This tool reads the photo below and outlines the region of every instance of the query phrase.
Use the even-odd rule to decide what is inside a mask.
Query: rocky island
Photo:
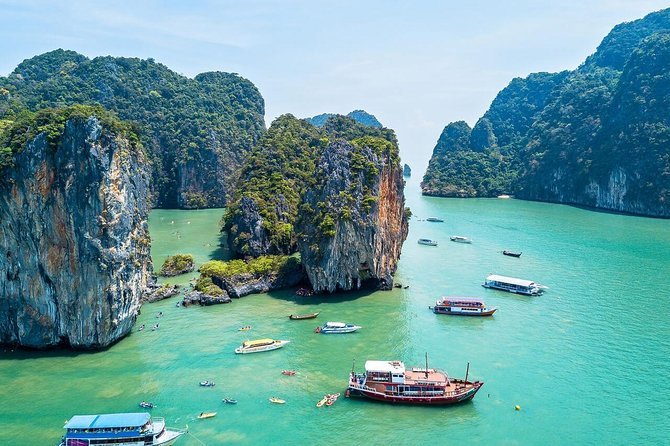
[[[534,73],[523,79],[515,79],[497,95],[489,109],[472,129],[463,121],[447,124],[439,139],[422,183],[422,190],[425,195],[453,197],[494,197],[501,194],[512,194],[519,198],[573,204],[649,216],[670,217],[670,164],[668,148],[670,141],[670,119],[666,111],[670,106],[670,78],[667,73],[670,66],[670,8],[631,22],[617,25],[587,60],[576,70],[557,73]]]
[[[107,347],[130,331],[140,306],[140,299],[152,269],[149,253],[150,241],[147,228],[149,172],[145,168],[146,158],[138,138],[131,127],[100,108],[77,106],[58,110],[47,109],[36,113],[22,112],[0,132],[0,168],[2,172],[0,183],[0,291],[0,342],[38,348],[62,345],[86,349]]]
[[[395,136],[393,130],[363,125],[348,117],[336,115],[329,117],[321,129],[287,114],[276,120],[251,155],[242,173],[240,181],[224,217],[224,226],[232,251],[243,257],[256,257],[269,254],[290,254],[300,251],[302,264],[314,291],[356,290],[365,284],[384,289],[390,289],[401,246],[407,235],[407,216],[404,204],[404,185]]]

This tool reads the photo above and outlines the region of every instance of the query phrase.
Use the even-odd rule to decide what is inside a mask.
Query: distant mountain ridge
[[[346,116],[355,120],[355,121],[367,126],[378,128],[382,128],[383,126],[377,119],[374,115],[370,114],[363,110],[354,110],[346,115]],[[309,123],[317,127],[323,127],[328,119],[334,116],[337,116],[337,114],[329,113],[325,113],[306,119]]]
[[[472,129],[463,121],[448,124],[440,136],[422,183],[422,192],[426,195],[454,197],[490,197],[509,192],[526,199],[577,204],[637,214],[670,217],[670,116],[667,112],[670,106],[670,9],[665,9],[635,21],[617,25],[578,69],[556,73],[534,73],[525,78],[516,78],[496,96],[489,109]]]
[[[107,56],[90,59],[73,51],[58,49],[23,61],[8,77],[0,77],[0,119],[11,120],[22,108],[33,110],[79,104],[101,105],[118,114],[120,118],[136,122],[140,136],[152,163],[152,201],[155,206],[188,208],[219,207],[224,206],[231,186],[235,181],[244,158],[265,131],[263,98],[251,82],[235,74],[219,72],[201,73],[191,80],[152,60]]]

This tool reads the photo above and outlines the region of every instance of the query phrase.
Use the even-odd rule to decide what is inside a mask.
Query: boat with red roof
[[[488,308],[484,302],[484,301],[478,298],[449,296],[437,300],[434,307],[429,307],[435,314],[441,314],[471,316],[490,316],[497,311],[497,308]]]
[[[346,396],[352,396],[363,397],[378,401],[400,404],[435,405],[449,405],[471,400],[483,385],[481,381],[468,382],[469,363],[465,379],[450,378],[447,373],[439,370],[428,368],[427,363],[425,368],[413,368],[408,371],[402,361],[386,361],[370,360],[365,362],[365,373],[357,373],[352,369]]]

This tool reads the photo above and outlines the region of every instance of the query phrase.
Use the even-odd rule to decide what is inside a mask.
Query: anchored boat
[[[316,318],[319,314],[319,312],[313,312],[315,313],[301,314],[293,314],[289,315],[289,319],[294,320],[300,320],[311,319]]]
[[[450,378],[447,373],[428,367],[426,358],[426,367],[407,370],[403,362],[399,361],[384,361],[370,360],[365,362],[365,372],[358,374],[352,369],[350,376],[347,396],[357,396],[394,404],[447,405],[467,401],[472,399],[484,383],[479,381],[468,381],[469,363],[465,379]]]
[[[472,240],[470,238],[463,236],[455,235],[450,237],[450,240],[454,242],[460,243],[464,243],[468,244],[472,243]]]
[[[243,354],[267,351],[274,350],[278,349],[291,342],[287,340],[276,340],[267,338],[263,339],[249,341],[245,341],[241,346],[235,349],[235,353],[239,354]]]
[[[503,255],[519,258],[520,257],[522,253],[520,252],[514,252],[505,250],[501,252],[503,253]]]
[[[437,242],[429,239],[421,238],[418,240],[418,244],[420,244],[430,246],[437,246],[438,244]]]
[[[437,300],[434,307],[428,307],[436,314],[462,315],[467,316],[491,316],[498,308],[487,308],[485,304],[481,299],[466,297],[458,297],[450,296]]]
[[[497,275],[489,275],[482,285],[486,288],[490,288],[497,289],[523,295],[529,295],[533,296],[542,294],[546,288],[545,286],[538,284],[533,281],[509,277]]]
[[[425,221],[432,222],[444,222],[444,220],[436,217],[429,217],[425,219],[427,220]]]
[[[316,333],[327,334],[339,334],[350,333],[354,332],[358,330],[363,327],[352,324],[349,324],[341,322],[327,322],[321,327],[317,327],[315,331]]]
[[[73,416],[65,425],[66,432],[61,441],[60,446],[116,445],[135,445],[168,446],[173,445],[178,438],[187,432],[186,430],[171,428],[166,428],[164,418],[151,417],[149,413],[118,413],[116,414],[80,415]]]

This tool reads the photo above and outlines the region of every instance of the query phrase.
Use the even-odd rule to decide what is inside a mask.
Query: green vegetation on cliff
[[[0,119],[15,119],[22,109],[34,110],[80,104],[100,105],[117,113],[121,119],[138,122],[141,138],[153,163],[154,205],[166,207],[192,207],[223,206],[229,188],[235,180],[243,159],[264,131],[264,102],[255,86],[250,82],[235,74],[215,72],[200,74],[193,79],[185,78],[151,59],[100,57],[89,59],[75,52],[59,49],[25,60],[7,77],[0,77]]]
[[[166,258],[161,268],[159,275],[168,277],[186,273],[194,270],[194,258],[192,254],[175,254]]]
[[[0,173],[4,169],[13,165],[15,154],[23,150],[26,144],[39,135],[44,134],[50,149],[56,150],[65,129],[66,121],[73,119],[86,120],[94,116],[102,125],[101,130],[111,135],[120,135],[125,137],[135,150],[143,150],[138,136],[136,126],[130,123],[122,121],[113,113],[106,110],[99,106],[90,106],[76,105],[74,106],[55,109],[44,109],[34,112],[23,110],[15,114],[12,120],[1,121],[0,130]]]
[[[290,254],[297,250],[297,236],[295,226],[299,212],[310,212],[319,220],[325,234],[332,234],[331,222],[336,216],[325,214],[325,205],[318,209],[307,209],[302,203],[304,192],[315,186],[318,179],[316,175],[318,160],[326,146],[336,140],[350,141],[357,149],[351,152],[353,168],[365,172],[366,184],[366,207],[374,202],[370,185],[379,172],[376,166],[360,153],[363,146],[367,146],[379,156],[383,153],[391,154],[392,162],[399,162],[396,137],[393,130],[366,126],[344,116],[336,115],[330,117],[321,129],[290,115],[283,115],[275,120],[249,156],[243,168],[237,188],[224,215],[223,228],[227,233],[231,250],[241,256],[257,256],[267,254]],[[345,208],[343,215],[348,215]]]
[[[345,115],[361,124],[372,127],[382,128],[383,126],[374,115],[368,113],[363,110],[355,110]],[[325,113],[305,119],[311,124],[317,127],[323,127],[329,118],[339,115],[330,113]]]
[[[250,259],[246,261],[238,259],[227,261],[214,260],[205,263],[199,269],[204,286],[208,283],[205,278],[217,277],[220,278],[228,278],[239,275],[248,274],[257,277],[270,274],[280,274],[284,271],[293,270],[300,264],[300,257],[297,255],[286,256],[278,255],[268,255]]]
[[[522,198],[580,204],[648,215],[670,216],[670,116],[667,112],[670,104],[670,8],[633,22],[617,25],[593,54],[576,71],[553,74],[541,73],[514,80],[498,95],[487,112],[469,133],[465,123],[452,123],[446,127],[436,146],[422,185],[423,194],[445,196],[493,196],[503,193],[512,193]]]

